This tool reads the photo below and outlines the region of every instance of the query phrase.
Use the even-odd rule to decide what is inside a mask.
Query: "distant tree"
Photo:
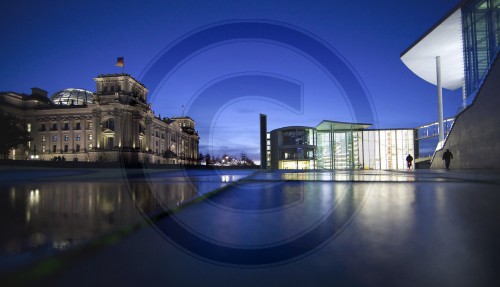
[[[205,156],[206,165],[209,166],[207,165],[211,165],[211,161],[212,159],[210,154],[208,152]]]
[[[201,153],[199,153],[199,154],[196,160],[197,160],[197,161],[200,165],[203,160],[204,162],[204,155]]]
[[[26,145],[31,139],[29,132],[28,133],[26,122],[10,114],[4,113],[0,111],[0,129],[4,135],[0,139],[0,154],[3,154],[5,160],[8,158],[9,151],[16,148],[20,145]]]
[[[247,153],[242,152],[241,155],[241,161],[242,165],[249,166],[253,166],[256,164],[245,154]]]
[[[241,152],[240,157],[241,155],[241,161],[247,161],[248,158],[246,154],[247,153]]]

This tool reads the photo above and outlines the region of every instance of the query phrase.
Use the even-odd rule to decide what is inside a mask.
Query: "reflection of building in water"
[[[0,212],[3,218],[9,218],[3,225],[3,231],[0,237],[0,251],[8,249],[12,252],[43,246],[49,246],[53,248],[60,249],[75,243],[91,239],[111,231],[134,224],[143,219],[143,214],[153,214],[179,205],[194,198],[198,193],[198,183],[159,184],[152,186],[144,182],[130,182],[129,189],[124,183],[108,182],[61,182],[55,183],[28,184],[21,186],[13,186],[3,192],[10,199],[0,197],[6,204]],[[25,245],[12,248],[13,244]]]
[[[125,160],[158,163],[180,163],[197,164],[199,138],[195,128],[195,122],[189,117],[162,118],[155,116],[147,100],[147,88],[128,74],[112,74],[110,75],[100,75],[94,79],[97,87],[95,93],[80,89],[67,89],[57,92],[49,98],[46,91],[33,87],[31,95],[8,92],[0,93],[0,110],[13,114],[27,121],[32,140],[27,147],[21,147],[11,152],[9,157],[15,159],[35,158],[49,160],[59,156],[71,161],[117,161],[120,154]]]
[[[416,129],[367,129],[371,124],[348,123],[329,121],[323,121],[316,127],[293,126],[276,129],[270,132],[268,151],[270,159],[268,167],[274,169],[326,169],[330,170],[337,169],[406,169],[406,155],[411,154],[418,157],[418,150],[416,143]]]

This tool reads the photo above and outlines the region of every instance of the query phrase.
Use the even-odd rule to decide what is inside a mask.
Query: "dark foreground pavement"
[[[156,218],[143,217],[147,225],[98,247],[73,250],[71,257],[64,254],[46,259],[30,269],[6,276],[3,284],[43,286],[500,286],[500,171],[470,170],[455,171],[433,170],[412,171],[294,172],[257,173],[224,188],[215,194],[170,214]]]

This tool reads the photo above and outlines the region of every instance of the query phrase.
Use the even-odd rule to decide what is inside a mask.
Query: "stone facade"
[[[146,99],[148,91],[143,84],[127,74],[111,74],[95,77],[96,92],[92,93],[84,90],[69,89],[58,92],[49,99],[46,91],[33,87],[31,95],[8,92],[0,93],[0,109],[7,113],[11,113],[26,121],[33,140],[26,146],[20,146],[11,152],[8,158],[19,160],[52,160],[58,156],[68,161],[102,161],[106,162],[122,160],[129,162],[142,162],[168,164],[197,164],[199,137],[195,129],[195,121],[189,117],[160,118],[154,114]]]

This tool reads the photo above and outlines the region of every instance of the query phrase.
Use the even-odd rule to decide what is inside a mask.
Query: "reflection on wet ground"
[[[300,181],[328,181],[367,182],[411,182],[418,181],[422,182],[429,181],[454,181],[475,180],[484,182],[488,181],[500,183],[499,179],[494,172],[485,172],[476,170],[472,173],[466,170],[450,172],[443,170],[413,170],[409,171],[403,170],[398,171],[372,170],[367,170],[353,171],[347,170],[331,171],[327,170],[321,171],[294,171],[280,170],[282,171],[262,172],[252,177],[253,180],[262,180],[266,181],[273,180],[283,180],[287,181],[291,180]]]
[[[394,171],[222,171],[149,171],[145,174],[131,169],[125,176],[118,171],[103,173],[68,173],[57,183],[41,179],[34,182],[8,183],[0,174],[2,207],[9,212],[2,219],[12,233],[21,234],[18,241],[1,234],[2,243],[12,253],[48,242],[55,248],[64,248],[69,240],[87,240],[100,232],[147,218],[144,214],[167,211],[214,190],[220,190],[191,205],[152,222],[151,228],[142,229],[112,245],[96,249],[83,260],[64,260],[64,266],[45,277],[36,278],[32,283],[50,286],[164,285],[181,286],[225,286],[229,283],[240,286],[496,286],[500,279],[496,272],[500,266],[500,228],[497,221],[500,216],[500,172],[493,170],[446,171],[440,170]],[[94,178],[94,187],[86,186],[85,179]],[[110,181],[122,177],[122,182]]]
[[[215,173],[211,171],[153,171],[148,174],[147,182],[139,177],[136,181],[133,176],[126,179],[121,177],[122,170],[93,171],[89,170],[64,170],[54,169],[50,171],[42,170],[24,170],[20,172],[2,172],[0,179],[0,220],[2,228],[0,235],[0,272],[35,258],[85,242],[118,229],[142,221],[145,214],[157,214],[177,207],[191,200],[242,178],[254,171],[230,171],[226,173]]]

